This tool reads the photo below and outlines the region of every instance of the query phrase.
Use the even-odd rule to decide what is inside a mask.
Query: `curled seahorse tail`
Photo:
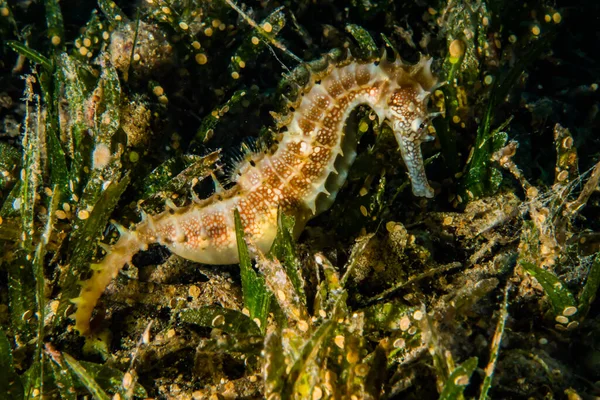
[[[93,273],[91,278],[82,282],[82,286],[79,297],[70,300],[78,307],[75,314],[75,328],[80,334],[85,335],[89,333],[90,327],[90,320],[93,310],[97,303],[101,295],[110,282],[126,264],[130,262],[133,256],[139,251],[146,248],[147,244],[142,235],[135,231],[121,230],[121,234],[119,239],[113,246],[101,246],[108,252],[101,262],[90,266]]]

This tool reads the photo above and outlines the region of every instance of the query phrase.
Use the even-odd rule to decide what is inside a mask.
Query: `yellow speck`
[[[365,121],[361,121],[358,128],[361,133],[365,133],[368,129],[369,128],[369,124]]]
[[[90,215],[89,211],[85,210],[80,210],[78,213],[78,218],[82,220],[84,220],[88,219]]]
[[[345,344],[345,337],[341,335],[337,335],[334,339],[335,344],[341,349],[343,349]]]
[[[269,22],[265,22],[267,23],[264,23],[262,27],[263,27],[264,31],[268,33],[272,32],[273,27]]]
[[[80,47],[82,48],[79,48],[79,52],[82,56],[86,56],[88,52],[88,48],[84,47]]]
[[[198,53],[197,55],[196,53],[195,59],[198,64],[203,65],[207,63],[207,56],[203,53]]]
[[[567,328],[568,330],[572,330],[577,328],[579,326],[579,322],[575,321],[572,321],[568,324]]]
[[[0,217],[0,226],[2,224],[3,220],[1,216]]]
[[[225,30],[227,26],[223,23],[221,23],[218,27],[218,28],[220,31],[224,31]]]
[[[489,24],[489,18],[487,17],[483,17],[482,22],[483,26],[488,26]]]
[[[33,315],[33,311],[29,310],[28,310],[23,313],[22,318],[24,321],[28,321]]]
[[[404,331],[408,330],[411,324],[409,317],[405,316],[403,316],[400,321],[400,325],[399,326],[402,331]]]
[[[541,31],[539,27],[540,26],[535,25],[531,28],[531,32],[534,36],[538,36],[539,35]]]
[[[122,19],[123,18],[119,15],[116,15],[115,18],[116,21],[121,21]]]
[[[58,308],[60,304],[60,301],[56,300],[50,303],[50,308],[52,312],[56,314],[58,312]]]
[[[259,44],[259,40],[258,38],[254,36],[251,40],[252,44],[257,45]]]
[[[570,316],[574,315],[578,311],[576,307],[572,306],[569,306],[565,308],[562,313],[565,316]]]
[[[416,321],[420,321],[423,317],[423,312],[419,310],[418,310],[414,312],[413,317]]]
[[[484,83],[485,85],[489,85],[492,84],[493,80],[493,76],[492,75],[488,75],[484,77]]]
[[[155,86],[153,89],[153,91],[154,95],[159,96],[163,95],[164,93],[164,89],[160,86]]]
[[[231,77],[234,79],[239,79],[240,76],[239,73],[234,71],[234,72],[231,73]]]
[[[171,14],[171,11],[169,7],[164,6],[164,7],[161,8],[161,9],[163,13],[169,15],[167,14]]]
[[[201,293],[201,291],[199,287],[195,285],[192,285],[188,290],[189,295],[194,298],[198,298]]]
[[[3,8],[0,9],[0,14],[2,17],[6,17],[9,16],[10,12],[8,8],[3,7]]]
[[[386,230],[390,233],[392,233],[394,230],[397,224],[393,221],[388,221],[390,222],[387,222],[385,226],[386,226]]]
[[[406,343],[404,338],[399,338],[394,341],[393,346],[395,348],[404,348]]]
[[[366,377],[369,371],[369,367],[365,364],[358,364],[354,369],[355,374],[360,377]]]
[[[280,290],[277,290],[277,295],[278,299],[282,302],[286,300],[286,298],[285,294],[282,290],[278,289]]]
[[[204,34],[209,37],[212,36],[213,32],[213,29],[209,27],[204,30]]]
[[[368,194],[368,190],[364,187],[362,187],[359,192],[360,197],[361,196],[366,196],[364,195]]]
[[[197,50],[201,48],[201,46],[200,42],[196,41],[192,42],[192,47]]]
[[[312,400],[318,400],[322,399],[323,395],[323,390],[317,386],[318,387],[314,387],[312,391]]]
[[[455,385],[466,386],[469,382],[470,378],[466,375],[458,375],[454,380]]]
[[[346,358],[346,359],[349,363],[353,364],[359,361],[360,357],[358,352],[355,351],[351,351],[347,353]]]
[[[216,327],[216,326],[220,326],[224,324],[225,323],[225,319],[223,315],[217,315],[212,321],[212,325]]]
[[[567,180],[569,174],[568,173],[565,169],[557,174],[556,179],[559,182],[563,182]]]
[[[52,36],[51,41],[52,44],[56,46],[60,44],[61,43],[61,39],[60,37],[55,35],[56,36]]]
[[[552,17],[550,15],[546,14],[544,17],[545,22],[549,22],[548,23],[552,21]]]
[[[179,27],[183,30],[188,30],[189,28],[188,24],[182,21],[182,22],[179,23]]]
[[[66,219],[67,217],[66,213],[65,212],[61,210],[57,210],[55,213],[55,216],[59,219]]]
[[[557,12],[553,14],[552,17],[553,22],[557,24],[561,22],[562,21],[562,17],[560,13]]]
[[[133,377],[131,373],[127,372],[128,373],[125,373],[123,377],[122,382],[123,387],[127,389],[128,388],[132,385],[133,381]]]
[[[508,39],[510,43],[516,43],[517,39],[516,35],[512,34],[514,35],[510,35]]]
[[[245,68],[246,64],[244,61],[240,60],[238,63],[239,67],[241,68]]]
[[[138,162],[140,157],[139,158],[139,153],[138,153],[135,151],[131,151],[129,154],[129,160],[133,163],[134,163]]]
[[[561,324],[567,324],[569,323],[569,319],[566,317],[562,315],[555,317],[556,322],[560,323]]]
[[[531,198],[536,197],[539,193],[538,189],[532,186],[528,190],[527,188],[527,193],[526,193],[529,198]]]
[[[435,8],[430,7],[428,8],[428,12],[430,15],[434,15],[437,14],[437,10],[433,9]]]
[[[88,38],[84,38],[83,43],[84,46],[89,47],[93,44],[92,43],[90,39]]]
[[[219,27],[221,25],[221,21],[218,19],[216,19],[212,21],[212,26],[215,28]]]
[[[66,212],[70,212],[71,208],[70,204],[65,202],[64,204],[63,202],[63,208]]]
[[[449,48],[450,62],[454,64],[458,62],[463,55],[465,54],[466,48],[465,44],[462,40],[458,39],[457,39],[455,40],[454,40],[450,43]]]
[[[458,115],[454,115],[452,118],[452,122],[456,124],[458,124],[461,120],[461,119]]]
[[[161,95],[163,96],[159,96],[158,101],[162,104],[166,104],[164,105],[168,104],[168,99],[166,95]]]
[[[135,53],[133,57],[134,62],[135,61],[139,61],[141,58],[140,54],[139,53]]]
[[[102,34],[103,41],[104,40],[108,40],[110,36],[108,32],[106,31],[105,30]]]
[[[366,207],[363,205],[360,206],[360,211],[362,215],[366,217],[368,214]]]
[[[308,323],[304,320],[299,320],[297,324],[298,329],[302,332],[307,332],[309,328],[309,327]]]

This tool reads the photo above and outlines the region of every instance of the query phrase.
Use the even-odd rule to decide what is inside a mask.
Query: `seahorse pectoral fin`
[[[407,135],[400,131],[395,129],[394,134],[399,145],[402,157],[408,171],[408,173],[411,183],[413,195],[419,197],[434,198],[434,191],[429,184],[426,175],[420,145],[422,140],[413,135]]]

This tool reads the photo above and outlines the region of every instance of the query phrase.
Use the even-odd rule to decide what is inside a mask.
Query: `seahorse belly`
[[[174,253],[182,257],[199,263],[219,265],[239,263],[234,218],[234,210],[238,210],[245,232],[245,236],[251,247],[255,247],[262,252],[266,252],[270,249],[277,231],[277,205],[256,202],[251,203],[241,196],[235,196],[202,208],[193,206],[176,210],[152,221],[152,229],[146,234],[155,236],[155,241],[165,246]]]

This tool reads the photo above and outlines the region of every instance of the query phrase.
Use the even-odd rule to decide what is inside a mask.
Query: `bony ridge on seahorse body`
[[[409,175],[414,196],[432,198],[434,193],[426,178],[420,146],[422,142],[431,139],[427,129],[433,114],[428,113],[427,101],[437,82],[430,69],[432,59],[423,55],[417,64],[407,65],[397,56],[395,62],[388,61],[384,53],[379,62],[368,62],[348,59],[340,63],[329,61],[325,71],[311,74],[310,81],[297,101],[289,106],[289,114],[277,117],[279,130],[272,148],[255,155],[238,166],[234,186],[207,199],[179,208],[172,206],[158,216],[145,216],[132,231],[119,226],[120,238],[113,246],[105,246],[107,254],[99,264],[92,264],[93,276],[82,283],[81,295],[72,301],[76,304],[75,327],[82,334],[89,333],[92,311],[105,288],[132,256],[152,243],[162,244],[181,257],[204,264],[232,264],[239,263],[233,210],[238,209],[246,237],[261,251],[266,252],[270,249],[276,235],[278,210],[296,217],[296,236],[300,233],[308,220],[329,208],[346,179],[348,171],[356,156],[356,137],[352,129],[344,130],[347,119],[356,107],[363,104],[371,107],[381,122],[387,122],[392,128]]]

